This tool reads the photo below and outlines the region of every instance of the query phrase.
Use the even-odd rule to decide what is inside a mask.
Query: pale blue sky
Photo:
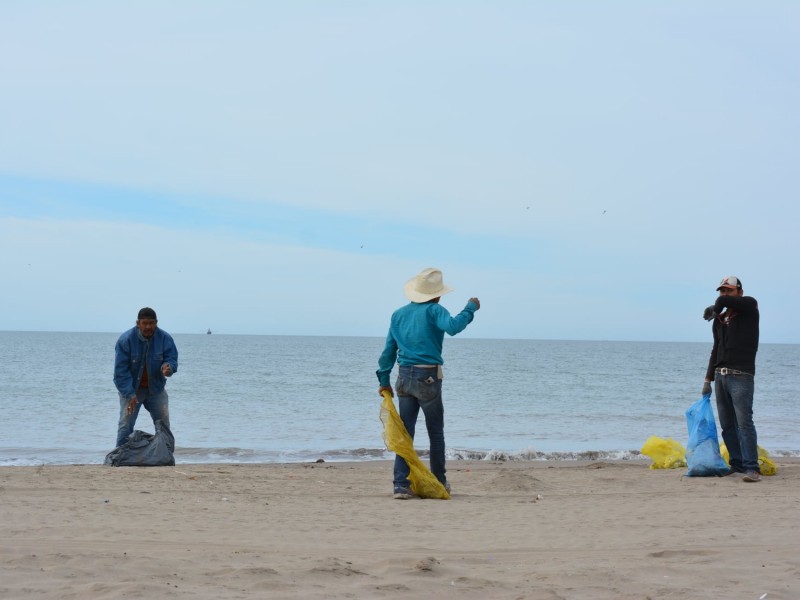
[[[484,303],[466,337],[707,341],[711,332],[700,316],[722,276],[737,274],[762,306],[762,342],[800,343],[800,327],[792,316],[800,290],[798,267],[800,104],[800,3],[734,1],[502,2],[234,2],[0,2],[0,330],[120,331],[131,325],[140,306],[153,306],[167,331],[257,334],[384,335],[391,310],[403,304],[402,283],[424,267],[437,266],[456,290],[442,301],[454,313],[474,294]]]

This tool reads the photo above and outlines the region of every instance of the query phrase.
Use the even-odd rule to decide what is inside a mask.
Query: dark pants
[[[757,435],[753,419],[754,376],[749,374],[722,374],[718,372],[715,375],[715,390],[717,409],[722,437],[729,454],[729,465],[736,471],[759,471],[757,443]]]
[[[438,367],[400,366],[395,388],[399,403],[399,415],[412,439],[414,438],[417,419],[421,408],[424,415],[430,443],[430,468],[432,473],[442,484],[446,484],[444,425],[444,414],[442,398],[442,381],[438,376]],[[409,468],[405,460],[396,455],[394,467],[394,486],[404,488],[409,486],[408,476]]]

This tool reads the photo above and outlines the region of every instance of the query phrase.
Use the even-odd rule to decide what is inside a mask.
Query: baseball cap
[[[718,291],[723,288],[734,289],[742,289],[742,284],[740,279],[734,276],[729,276],[722,279],[717,290]]]

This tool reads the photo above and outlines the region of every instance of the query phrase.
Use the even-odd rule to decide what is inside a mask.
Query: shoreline
[[[578,463],[598,462],[644,464],[649,466],[653,460],[639,450],[621,451],[540,452],[514,452],[492,451],[485,454],[481,451],[470,452],[464,451],[455,456],[446,456],[447,465],[473,464],[478,463],[495,464],[518,463],[534,465],[538,464],[562,466]],[[250,465],[254,466],[323,464],[332,465],[391,463],[393,454],[387,450],[381,450],[383,456],[364,456],[357,458],[350,456],[333,456],[329,453],[309,454],[303,458],[289,459],[285,456],[275,460],[248,459],[240,460],[203,460],[208,457],[187,460],[187,456],[178,449],[174,454],[177,466],[184,465]],[[0,469],[33,467],[104,466],[104,455],[92,455],[100,457],[95,462],[48,462],[43,459],[19,458],[0,459]],[[800,462],[800,453],[785,451],[769,451],[769,458],[774,462]],[[428,459],[427,451],[417,451],[424,462]],[[21,460],[17,465],[11,462]]]
[[[391,461],[245,464],[213,463],[144,468],[97,465],[53,465],[0,467],[0,540],[0,597],[105,599],[145,597],[222,599],[257,598],[465,598],[469,599],[570,598],[580,599],[737,598],[793,599],[800,597],[799,562],[796,539],[800,530],[800,459],[776,459],[778,474],[751,485],[736,477],[687,478],[684,469],[656,470],[644,461],[448,461],[448,478],[453,488],[452,500],[391,499]]]

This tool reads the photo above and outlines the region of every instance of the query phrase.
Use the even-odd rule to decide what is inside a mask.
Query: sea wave
[[[355,448],[351,449],[272,451],[233,447],[179,447],[174,453],[177,464],[260,464],[335,462],[356,462],[382,460],[393,460],[395,455],[384,448]],[[565,461],[647,461],[651,459],[637,450],[595,450],[544,452],[529,448],[513,452],[498,450],[456,448],[447,450],[447,461],[523,462],[528,461],[546,462]],[[7,449],[0,451],[0,466],[18,466],[103,464],[106,453],[52,448]],[[774,458],[800,458],[800,450],[769,450],[769,455]],[[429,453],[426,449],[418,449],[420,457],[426,459]]]

